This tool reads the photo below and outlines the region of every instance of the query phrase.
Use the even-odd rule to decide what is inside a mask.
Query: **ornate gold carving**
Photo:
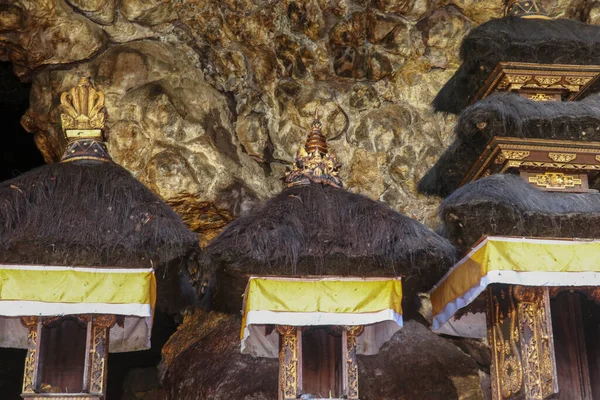
[[[114,315],[95,315],[93,319],[95,325],[99,327],[100,328],[111,328],[116,322],[116,316]]]
[[[347,399],[359,399],[358,382],[358,369],[356,355],[356,346],[357,342],[356,338],[362,334],[364,330],[364,326],[348,326],[347,329],[345,354],[347,377],[347,382],[348,382],[346,390]]]
[[[541,93],[537,93],[535,94],[530,96],[529,99],[533,101],[553,101],[556,99],[555,98],[549,95]]]
[[[595,158],[596,161],[600,162],[600,155],[596,155]]]
[[[503,91],[534,92],[533,96],[534,100],[552,100],[557,99],[558,95],[569,100],[574,100],[581,96],[600,76],[600,69],[596,66],[586,66],[505,62],[501,62],[496,67],[486,82],[472,100],[474,102],[485,98],[495,91]]]
[[[519,398],[537,400],[545,399],[558,391],[556,379],[556,368],[553,356],[553,342],[550,315],[549,295],[547,288],[502,285],[489,287],[487,293],[488,336],[492,352],[492,377],[493,399]]]
[[[64,112],[61,116],[61,123],[64,130],[100,130],[104,128],[105,111],[104,110],[104,94],[94,89],[87,78],[82,78],[76,87],[74,87],[67,92],[63,92],[60,99],[61,105]]]
[[[115,315],[100,315],[92,317],[92,329],[90,351],[90,393],[100,395],[104,394],[106,379],[106,367],[107,369],[106,359],[108,355],[108,337],[109,327],[113,325],[116,320]]]
[[[303,185],[313,183],[318,183],[327,184],[336,187],[343,187],[342,182],[338,175],[341,165],[338,161],[335,152],[328,152],[328,148],[325,137],[321,132],[322,125],[318,118],[318,114],[315,110],[315,116],[312,124],[312,128],[305,145],[300,147],[296,156],[296,161],[293,165],[292,171],[288,172],[285,179],[286,183],[290,186]]]
[[[521,160],[526,158],[530,155],[530,151],[523,151],[505,150],[501,150],[500,152],[494,161],[495,164],[501,164],[505,161],[508,160]]]
[[[24,316],[20,318],[21,322],[24,326],[28,328],[37,327],[38,321],[39,321],[39,317],[35,316]]]
[[[277,332],[280,334],[279,372],[280,389],[284,399],[296,399],[299,393],[298,382],[298,343],[297,328],[293,326],[276,325]]]
[[[507,75],[505,79],[508,83],[513,84],[521,85],[524,84],[529,81],[532,80],[533,76],[531,75]]]
[[[37,372],[37,360],[38,328],[38,318],[33,316],[29,316],[25,317],[21,317],[21,321],[28,329],[27,345],[28,347],[27,355],[25,361],[24,376],[22,390],[23,393],[35,393],[35,383]]]
[[[27,316],[25,317],[21,317],[21,321],[28,329],[28,336],[27,338],[28,350],[25,362],[23,385],[22,393],[35,393],[36,389],[37,366],[38,334],[38,324],[39,320],[38,317],[32,316]]]
[[[543,168],[578,170],[600,170],[600,165],[581,164],[559,163],[552,163],[533,161],[509,161],[505,166],[500,172],[504,172],[509,168],[530,167]]]
[[[561,77],[553,76],[539,76],[534,79],[540,84],[543,85],[549,85],[547,86],[553,85],[561,81],[562,79]]]
[[[498,357],[497,364],[497,370],[500,381],[500,387],[503,398],[507,398],[521,390],[523,375],[520,353],[517,345],[519,338],[519,334],[515,326],[516,320],[516,310],[511,300],[507,315],[502,315],[499,311],[500,304],[495,298],[496,316],[495,324],[493,328],[493,332],[495,341],[495,351]],[[505,340],[502,326],[505,322],[505,319],[508,320],[509,328],[509,339]],[[503,289],[501,295],[503,294]]]
[[[565,80],[566,81],[570,84],[576,86],[582,86],[587,84],[593,79],[589,77],[566,77]]]
[[[570,175],[566,175],[562,173],[551,172],[547,172],[543,174],[538,174],[532,177],[529,177],[529,182],[537,186],[541,187],[557,189],[564,189],[568,187],[574,187],[582,184],[582,180],[579,178]]]
[[[523,370],[525,379],[526,399],[544,399],[555,393],[555,364],[552,356],[553,352],[551,328],[549,314],[549,298],[547,288],[516,286],[514,290],[515,297],[518,301],[519,329],[521,344],[521,352],[523,356]]]
[[[557,162],[565,163],[570,162],[576,159],[577,155],[576,154],[568,153],[556,153],[550,152],[549,154],[548,152],[548,157],[554,161]]]

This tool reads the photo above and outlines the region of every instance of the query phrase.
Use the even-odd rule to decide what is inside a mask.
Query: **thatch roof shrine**
[[[580,101],[572,102],[535,102],[513,93],[499,93],[477,102],[461,113],[454,128],[455,140],[419,182],[418,188],[421,193],[445,197],[449,195],[461,185],[477,177],[472,174],[477,172],[474,168],[478,160],[493,155],[485,153],[494,138],[544,139],[558,141],[567,141],[579,142],[579,146],[588,147],[588,143],[600,141],[600,97],[595,95]],[[600,165],[595,159],[590,163]]]
[[[385,204],[343,189],[336,170],[340,167],[334,154],[328,153],[320,122],[316,118],[305,146],[299,150],[295,167],[286,178],[288,185],[280,194],[268,200],[259,208],[229,224],[206,248],[208,266],[217,270],[217,276],[227,277],[239,287],[234,291],[242,293],[249,274],[282,275],[404,276],[403,283],[424,289],[442,275],[455,259],[457,253],[450,243],[418,222],[393,210]],[[239,311],[239,302],[231,305],[232,310]],[[234,298],[228,285],[228,297]]]
[[[462,64],[454,75],[444,86],[433,101],[434,110],[458,114],[475,101],[482,98],[479,92],[485,85],[488,78],[501,62],[508,63],[563,64],[563,66],[579,66],[574,70],[579,70],[583,66],[600,65],[600,26],[587,24],[567,19],[552,19],[542,16],[543,12],[532,10],[531,14],[523,12],[516,14],[509,12],[507,16],[489,21],[473,29],[463,40],[460,51]],[[575,90],[585,92],[597,77],[597,71],[591,74],[584,86]],[[562,86],[568,86],[569,82],[561,82]],[[539,86],[541,82],[534,82]]]

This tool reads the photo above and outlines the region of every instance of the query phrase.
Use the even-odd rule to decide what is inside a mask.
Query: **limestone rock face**
[[[446,0],[441,1],[365,0],[181,0],[16,0],[0,7],[0,58],[12,61],[19,76],[33,81],[31,108],[23,118],[23,125],[32,133],[47,162],[56,161],[62,153],[63,143],[55,107],[58,95],[81,75],[89,76],[105,94],[109,113],[110,147],[113,157],[167,201],[178,206],[183,218],[208,241],[229,220],[282,188],[281,178],[307,133],[315,107],[320,109],[326,135],[345,166],[342,173],[348,189],[386,202],[393,207],[434,227],[437,201],[417,196],[415,183],[448,145],[454,118],[434,114],[428,103],[460,63],[458,52],[460,41],[470,28],[502,14],[502,1]],[[591,0],[548,0],[544,5],[556,15],[596,21],[598,12]],[[200,217],[199,210],[214,210],[209,218]]]

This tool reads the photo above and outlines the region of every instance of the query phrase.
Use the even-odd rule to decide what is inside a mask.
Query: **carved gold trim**
[[[347,377],[347,384],[346,393],[347,399],[357,400],[359,399],[358,376],[358,368],[356,356],[357,337],[361,335],[364,330],[364,326],[348,326],[347,329],[345,354]]]
[[[545,64],[510,62],[501,62],[494,69],[487,80],[473,99],[472,103],[485,98],[495,91],[534,91],[533,95],[544,95],[534,100],[552,100],[552,94],[564,94],[568,100],[574,100],[581,96],[600,76],[600,66],[590,66],[555,64]]]
[[[565,163],[570,162],[576,159],[578,155],[571,153],[558,153],[550,152],[549,154],[548,152],[548,157],[554,161],[557,162]]]
[[[526,399],[544,399],[555,393],[555,365],[553,357],[553,341],[549,315],[549,297],[547,288],[539,288],[519,286],[514,286],[514,295],[518,302],[518,316],[519,322],[518,326],[521,340],[521,351],[524,360],[523,369],[525,379]]]
[[[554,101],[556,100],[555,97],[545,94],[541,93],[537,93],[528,97],[530,100],[535,101]]]
[[[536,175],[528,178],[529,183],[531,183],[537,186],[542,187],[556,189],[565,189],[565,188],[578,186],[582,184],[582,180],[579,178],[570,175],[566,175],[562,173],[550,172],[545,173]]]
[[[542,168],[565,169],[586,171],[591,170],[593,171],[600,170],[600,165],[583,164],[559,163],[553,163],[530,161],[510,161],[501,169],[500,173],[504,172],[510,168],[529,167]]]
[[[107,373],[107,361],[109,346],[109,329],[113,326],[117,318],[113,315],[95,315],[92,319],[92,327],[90,351],[90,393],[100,395],[104,395]]]
[[[299,393],[298,380],[299,369],[298,348],[298,341],[297,326],[276,325],[276,329],[280,336],[279,371],[279,375],[280,391],[283,395],[282,399],[296,399]]]
[[[32,316],[28,316],[26,317],[21,317],[21,322],[28,328],[27,345],[27,355],[25,361],[23,384],[22,389],[22,393],[27,394],[36,392],[37,368],[38,335],[39,320],[38,317]]]
[[[508,159],[509,160],[521,160],[526,158],[530,155],[530,151],[525,151],[505,150],[501,150],[500,152],[494,161],[495,164],[501,164]]]
[[[521,391],[523,380],[523,371],[520,354],[518,347],[519,339],[519,332],[516,326],[516,308],[510,292],[510,288],[502,288],[499,293],[500,297],[506,299],[510,298],[509,307],[505,315],[501,313],[499,299],[489,290],[492,310],[492,322],[488,335],[490,336],[495,363],[496,385],[498,391],[504,399],[514,395]],[[505,338],[503,331],[503,326],[508,320],[508,327],[509,337]]]

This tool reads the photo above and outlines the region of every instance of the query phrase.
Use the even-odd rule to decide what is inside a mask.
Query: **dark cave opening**
[[[8,62],[0,62],[0,119],[4,126],[2,135],[0,139],[0,182],[14,177],[29,170],[44,164],[44,159],[34,143],[33,135],[25,131],[20,122],[21,118],[29,107],[29,96],[31,84],[21,82],[13,72],[12,64]]]

